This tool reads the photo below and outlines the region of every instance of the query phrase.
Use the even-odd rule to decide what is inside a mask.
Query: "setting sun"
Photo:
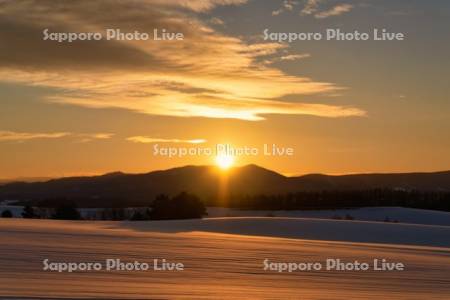
[[[216,162],[217,166],[224,170],[229,169],[234,163],[234,157],[229,155],[221,154],[219,154],[216,158]]]

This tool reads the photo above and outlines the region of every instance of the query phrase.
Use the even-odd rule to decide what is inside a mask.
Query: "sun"
[[[218,167],[224,170],[226,170],[233,166],[234,162],[234,157],[229,155],[222,154],[218,154],[220,155],[217,155],[215,161]]]

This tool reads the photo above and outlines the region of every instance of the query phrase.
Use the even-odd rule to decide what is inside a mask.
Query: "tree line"
[[[207,214],[206,207],[204,203],[195,195],[183,192],[173,197],[165,195],[160,195],[153,200],[146,209],[135,209],[132,215],[127,217],[124,207],[114,208],[105,208],[99,212],[100,216],[98,219],[103,220],[129,220],[133,221],[154,220],[187,219],[201,218]],[[79,211],[75,202],[67,199],[52,199],[53,203],[59,203],[55,207],[51,207],[46,209],[42,207],[34,207],[28,204],[24,208],[22,214],[22,218],[46,218],[64,220],[82,220],[83,218]],[[12,213],[8,210],[2,212],[1,217],[8,218],[12,217]],[[48,215],[46,212],[50,210],[52,212]]]
[[[230,197],[226,204],[229,208],[263,210],[306,210],[329,209],[386,206],[394,206],[435,210],[450,211],[450,192],[420,191],[393,190],[391,189],[373,189],[371,190],[353,190],[346,191],[342,190],[330,191],[309,191],[279,195],[268,195],[238,196]]]
[[[275,195],[231,195],[227,200],[214,198],[203,201],[196,195],[184,192],[172,197],[161,195],[147,202],[150,203],[142,209],[135,209],[130,216],[126,211],[128,201],[122,201],[122,206],[116,206],[120,201],[114,201],[114,206],[102,209],[94,219],[107,220],[161,220],[199,218],[206,215],[206,205],[251,210],[312,210],[387,206],[393,206],[435,210],[450,211],[450,192],[444,191],[416,191],[385,189],[365,190],[308,191]],[[77,201],[73,199],[53,198],[37,202],[33,207],[29,204],[26,205],[22,214],[23,218],[45,218],[78,220],[82,218],[77,208]],[[1,217],[12,217],[11,211],[3,211]],[[41,213],[47,208],[51,210],[50,214]],[[89,200],[84,198],[82,203]]]

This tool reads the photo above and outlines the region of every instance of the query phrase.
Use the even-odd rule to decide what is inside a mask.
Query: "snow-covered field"
[[[169,233],[200,232],[220,233],[241,235],[274,237],[332,241],[413,245],[444,247],[450,247],[450,227],[446,226],[388,223],[361,221],[332,220],[300,218],[234,217],[236,218],[209,218],[201,220],[185,220],[138,222],[122,222],[121,227],[142,231]]]
[[[281,211],[253,210],[240,210],[217,207],[208,207],[208,217],[263,217],[267,216],[299,218],[344,219],[349,216],[356,220],[369,221],[385,221],[416,224],[422,224],[450,226],[450,212],[437,211],[411,208],[397,207],[368,207],[349,209],[323,210],[303,210]]]
[[[450,227],[354,221],[277,218],[218,218],[217,219],[141,222],[60,221],[48,220],[0,219],[0,296],[7,297],[125,299],[360,299],[450,299]],[[110,258],[118,258],[125,262],[150,262],[155,258],[184,263],[185,271],[100,271],[65,273],[42,271],[42,260],[47,259],[52,262],[100,262]],[[338,258],[345,262],[355,261],[370,262],[375,258],[404,263],[405,271],[325,271],[301,271],[290,273],[279,273],[262,269],[266,258],[273,262],[323,262],[328,258]]]

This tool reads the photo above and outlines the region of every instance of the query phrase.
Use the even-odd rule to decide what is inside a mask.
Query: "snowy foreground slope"
[[[376,221],[381,222],[388,220],[392,222],[396,221],[402,223],[433,225],[439,225],[450,226],[450,212],[400,207],[367,207],[331,210],[292,210],[288,211],[278,210],[271,211],[263,210],[241,210],[217,207],[208,207],[208,217],[246,217],[255,216],[263,217],[268,216],[302,218],[313,218],[330,219],[337,218],[344,219],[349,216],[356,220],[365,221]]]
[[[450,299],[450,227],[346,221],[278,218],[219,218],[215,219],[150,222],[85,222],[44,220],[0,219],[0,296],[7,297],[63,298],[146,299],[341,299]],[[118,259],[125,262],[149,262],[156,258],[174,262],[182,262],[185,266],[185,271],[100,271],[65,273],[43,271],[43,259],[53,262],[99,262],[109,258]],[[263,270],[264,258],[274,262],[322,262],[329,258],[338,258],[346,262],[354,261],[369,262],[376,258],[405,264],[405,271],[301,271],[290,273]]]
[[[316,240],[396,244],[433,246],[450,247],[450,226],[436,226],[408,224],[334,220],[315,219],[264,217],[242,217],[240,218],[209,218],[201,220],[186,220],[143,222],[122,222],[121,227],[127,227],[135,230],[142,231],[174,233],[179,232],[207,232],[261,236],[306,239]]]

